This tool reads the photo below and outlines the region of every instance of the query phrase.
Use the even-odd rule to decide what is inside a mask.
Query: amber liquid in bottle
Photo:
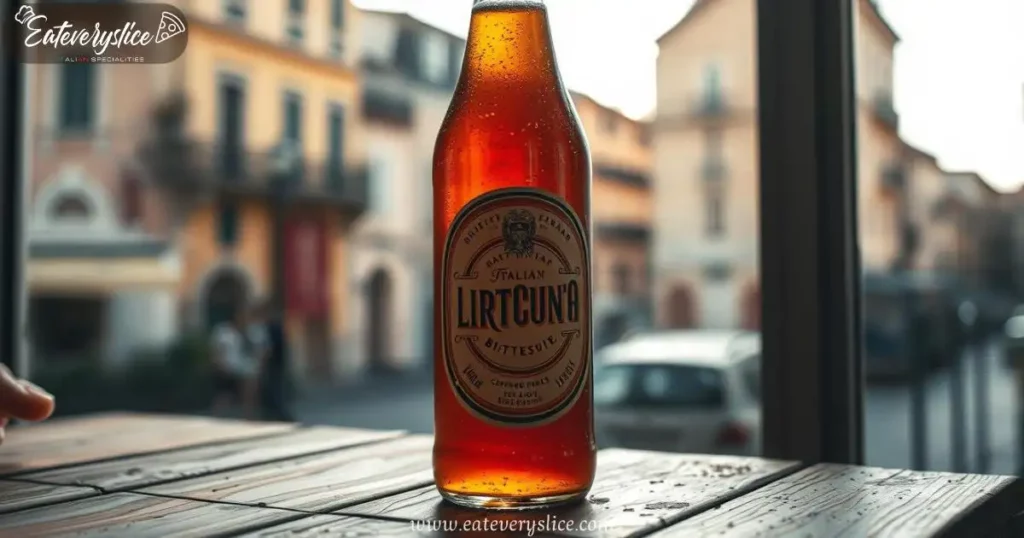
[[[438,135],[433,164],[435,271],[435,420],[434,475],[442,497],[463,506],[503,509],[518,509],[564,503],[584,497],[594,481],[596,455],[593,424],[590,229],[591,162],[587,141],[556,65],[545,5],[539,0],[478,0],[474,5],[462,73],[447,116]]]

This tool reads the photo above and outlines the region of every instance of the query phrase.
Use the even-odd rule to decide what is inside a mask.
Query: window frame
[[[708,241],[717,241],[723,239],[727,234],[727,194],[725,186],[720,181],[709,182],[705,180],[702,184],[704,197],[704,239]]]
[[[57,95],[55,111],[57,132],[62,136],[89,135],[97,131],[98,117],[97,97],[99,90],[99,79],[101,75],[97,70],[99,65],[90,63],[66,63],[56,65],[58,85],[56,85]],[[76,70],[88,74],[88,90],[83,94],[69,90],[69,74]],[[84,114],[83,118],[70,116],[69,112],[75,109],[69,108],[72,104],[80,105],[85,108],[79,114]],[[76,100],[73,104],[69,99]]]
[[[226,22],[242,26],[246,25],[248,21],[248,3],[244,0],[222,0],[222,15]]]
[[[308,6],[306,0],[287,0],[285,8],[285,29],[286,39],[291,46],[300,47],[306,42],[306,21],[308,13]]]
[[[281,122],[281,142],[288,142],[296,144],[300,151],[304,144],[305,135],[304,137],[306,109],[305,96],[297,90],[291,88],[284,90],[282,97]],[[294,128],[297,130],[293,133],[289,132],[293,126],[291,117],[289,113],[294,110],[296,113]]]
[[[760,159],[760,272],[762,283],[762,398],[763,456],[799,460],[809,464],[821,462],[863,464],[863,374],[861,360],[861,310],[859,249],[857,242],[855,92],[853,22],[853,3],[847,0],[757,0],[758,115]]]
[[[25,323],[27,311],[27,293],[24,276],[27,258],[26,228],[25,223],[27,203],[27,179],[30,175],[29,144],[24,142],[29,139],[28,116],[25,112],[31,104],[32,93],[29,89],[28,64],[21,63],[15,55],[0,55],[0,65],[3,75],[3,82],[0,86],[0,127],[5,144],[0,144],[0,177],[18,178],[16,181],[0,181],[0,207],[8,209],[0,212],[0,363],[21,376],[28,376],[25,348]],[[17,2],[3,2],[4,13],[13,13],[17,6]],[[9,50],[21,50],[13,43],[7,43]]]

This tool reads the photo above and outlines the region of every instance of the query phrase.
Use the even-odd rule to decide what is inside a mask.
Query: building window
[[[301,44],[304,39],[305,16],[306,6],[305,0],[289,0],[288,4],[287,25],[287,35],[290,42],[295,45]]]
[[[331,16],[330,49],[331,56],[338,57],[343,52],[342,32],[344,25],[346,0],[331,0]]]
[[[218,241],[221,246],[228,247],[236,245],[238,240],[239,222],[239,212],[236,204],[232,202],[221,202],[218,218]]]
[[[331,105],[328,117],[328,181],[336,184],[341,181],[343,169],[344,141],[344,123],[345,119],[344,110],[341,105]]]
[[[631,281],[631,268],[625,263],[619,262],[613,267],[612,272],[614,293],[621,295],[626,295],[630,294],[632,290]]]
[[[331,26],[334,31],[339,31],[344,27],[345,9],[345,0],[332,0],[331,5]]]
[[[723,179],[725,171],[725,165],[723,156],[722,135],[721,129],[713,128],[705,130],[705,142],[706,146],[702,169],[702,177],[707,181],[719,181]]]
[[[706,230],[706,235],[710,238],[714,238],[721,237],[725,231],[724,220],[725,202],[723,190],[714,186],[710,186],[706,189],[705,200]]]
[[[247,17],[247,9],[246,0],[222,0],[222,6],[224,17],[228,22],[237,23],[244,23]]]
[[[302,138],[302,97],[297,93],[289,91],[285,93],[284,104],[284,118],[283,120],[284,128],[282,140],[288,142],[301,146]]]
[[[704,74],[704,94],[705,102],[710,105],[718,105],[721,101],[721,95],[722,91],[721,84],[721,76],[719,66],[715,64],[706,66]]]
[[[61,65],[60,70],[61,81],[60,88],[60,109],[59,126],[62,131],[88,131],[93,129],[95,120],[95,99],[97,88],[96,65],[89,63],[69,63]]]
[[[78,221],[87,220],[91,217],[92,212],[88,203],[82,196],[74,194],[64,194],[54,201],[51,207],[51,213],[50,218],[54,221]]]
[[[446,83],[450,76],[449,65],[449,50],[447,44],[447,40],[442,35],[435,33],[423,35],[425,53],[422,57],[423,64],[422,71],[431,82],[442,84]]]
[[[395,65],[399,71],[411,78],[417,79],[421,77],[420,54],[421,56],[420,47],[416,35],[412,30],[402,27],[399,31],[395,47],[395,55],[394,53]]]
[[[220,165],[222,172],[226,178],[235,179],[241,176],[243,164],[245,94],[243,85],[239,80],[232,78],[221,78],[218,91],[219,113],[219,145]]]

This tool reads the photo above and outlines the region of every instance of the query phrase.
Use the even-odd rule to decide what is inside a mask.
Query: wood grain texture
[[[116,493],[73,501],[54,507],[42,507],[6,515],[0,519],[0,538],[21,538],[38,537],[55,538],[67,536],[92,536],[138,538],[205,538],[245,532],[296,519],[302,515],[287,511],[191,501],[125,493]]]
[[[597,476],[587,502],[546,511],[509,513],[490,513],[461,509],[443,502],[433,486],[426,487],[360,504],[336,512],[348,515],[381,516],[406,520],[474,521],[487,517],[493,520],[547,522],[544,531],[548,532],[552,525],[561,525],[554,533],[572,536],[625,536],[652,531],[738,496],[798,468],[796,463],[743,457],[687,455],[626,450],[604,450],[599,453]]]
[[[658,537],[720,536],[729,537],[753,537],[796,536],[812,538],[845,537],[917,537],[944,534],[956,536],[985,536],[1008,523],[1014,514],[1024,510],[1024,491],[1013,477],[906,471],[827,464],[821,464],[784,478],[743,497],[657,533]]]
[[[126,414],[63,420],[11,429],[0,453],[0,476],[21,474],[32,470],[69,465],[130,455],[163,451],[185,447],[282,433],[295,428],[293,424],[236,421],[201,417],[188,417],[164,415],[142,415]]]
[[[311,516],[291,522],[243,535],[243,538],[293,538],[307,536],[341,537],[352,538],[375,537],[424,537],[437,538],[453,536],[463,537],[476,535],[497,538],[521,538],[528,534],[521,532],[514,533],[480,528],[431,528],[427,522],[412,522],[342,516],[328,514]],[[550,535],[538,533],[532,535],[537,538],[550,538]]]
[[[398,437],[402,432],[361,430],[344,428],[314,427],[293,430],[280,435],[184,449],[163,453],[140,456],[23,474],[18,478],[50,484],[93,486],[107,492],[123,491],[276,461]]]
[[[98,495],[98,491],[92,488],[80,487],[70,487],[39,484],[14,480],[0,480],[0,515],[20,510]]]
[[[312,512],[324,512],[432,483],[432,438],[427,436],[407,436],[395,440],[241,469],[153,487],[141,488],[141,492],[200,500],[282,508]]]

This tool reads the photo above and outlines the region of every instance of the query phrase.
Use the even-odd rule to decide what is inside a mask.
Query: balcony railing
[[[707,93],[696,100],[692,108],[692,115],[697,118],[708,119],[719,119],[725,116],[728,112],[728,106],[724,99],[720,94],[714,93]]]
[[[339,204],[359,212],[366,210],[368,191],[368,173],[365,165],[351,166],[335,160],[315,161],[300,159],[287,172],[279,168],[278,159],[272,151],[258,152],[206,143],[167,140],[143,146],[140,159],[149,169],[153,177],[163,185],[180,191],[229,193],[258,196],[290,196],[294,199]]]
[[[899,126],[899,115],[895,109],[891,93],[885,92],[881,92],[875,95],[873,102],[873,109],[877,118],[893,130],[898,130]]]
[[[380,91],[367,89],[364,93],[362,107],[364,119],[378,121],[405,127],[411,126],[413,122],[413,105],[408,98],[391,95]]]
[[[907,173],[904,164],[900,162],[893,162],[888,164],[883,168],[882,175],[882,183],[885,188],[894,191],[902,191],[906,186]]]
[[[595,163],[593,171],[596,180],[606,179],[634,186],[643,187],[648,187],[650,184],[650,178],[648,174],[643,172],[612,165],[608,165],[599,163]]]
[[[733,267],[728,262],[716,261],[712,261],[704,264],[703,269],[704,278],[711,281],[722,281],[727,280],[732,277]]]
[[[649,225],[637,223],[613,222],[599,222],[595,224],[595,233],[598,238],[638,243],[646,243],[650,240],[651,230]]]

